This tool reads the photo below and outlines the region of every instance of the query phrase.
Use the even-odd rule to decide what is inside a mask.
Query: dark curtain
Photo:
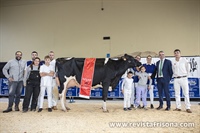
[[[0,78],[5,78],[5,76],[3,74],[2,70],[5,65],[7,62],[0,62]]]

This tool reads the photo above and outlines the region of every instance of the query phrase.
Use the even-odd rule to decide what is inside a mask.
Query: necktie
[[[163,60],[160,60],[160,67],[159,72],[159,76],[162,76],[162,72]]]

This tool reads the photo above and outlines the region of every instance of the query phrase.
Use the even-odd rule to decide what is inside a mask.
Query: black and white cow
[[[105,59],[101,58],[96,59],[95,68],[94,70],[93,83],[92,85],[94,86],[98,84],[101,84],[103,88],[103,93],[102,98],[104,102],[103,103],[103,111],[107,111],[106,107],[106,103],[108,92],[109,86],[110,86],[114,89],[117,85],[121,77],[125,72],[128,68],[137,67],[138,67],[142,64],[132,57],[132,56],[126,54],[117,60],[109,59],[105,64]],[[77,86],[80,87],[80,85],[84,63],[85,58],[73,58],[69,59],[63,58],[59,58],[56,60],[56,64],[58,71],[57,71],[60,84],[60,88],[59,93],[60,93],[62,97],[66,97],[66,93],[68,88],[73,86]],[[65,105],[61,98],[61,105],[63,110],[66,111],[67,106]],[[73,83],[70,83],[70,80],[73,80]],[[63,99],[63,100],[67,101],[64,99]],[[76,76],[74,77],[71,76]]]

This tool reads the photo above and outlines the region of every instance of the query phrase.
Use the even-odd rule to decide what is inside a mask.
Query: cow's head
[[[138,67],[142,65],[143,64],[130,55],[126,54],[123,54],[125,55],[121,58],[125,61],[128,62],[129,66],[132,67]]]

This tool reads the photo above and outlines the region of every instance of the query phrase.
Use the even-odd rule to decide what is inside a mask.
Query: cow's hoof
[[[67,110],[72,110],[68,107],[66,107]]]
[[[62,109],[63,112],[68,112],[68,110],[64,109],[66,110]]]
[[[109,113],[109,110],[103,110],[104,113]]]

